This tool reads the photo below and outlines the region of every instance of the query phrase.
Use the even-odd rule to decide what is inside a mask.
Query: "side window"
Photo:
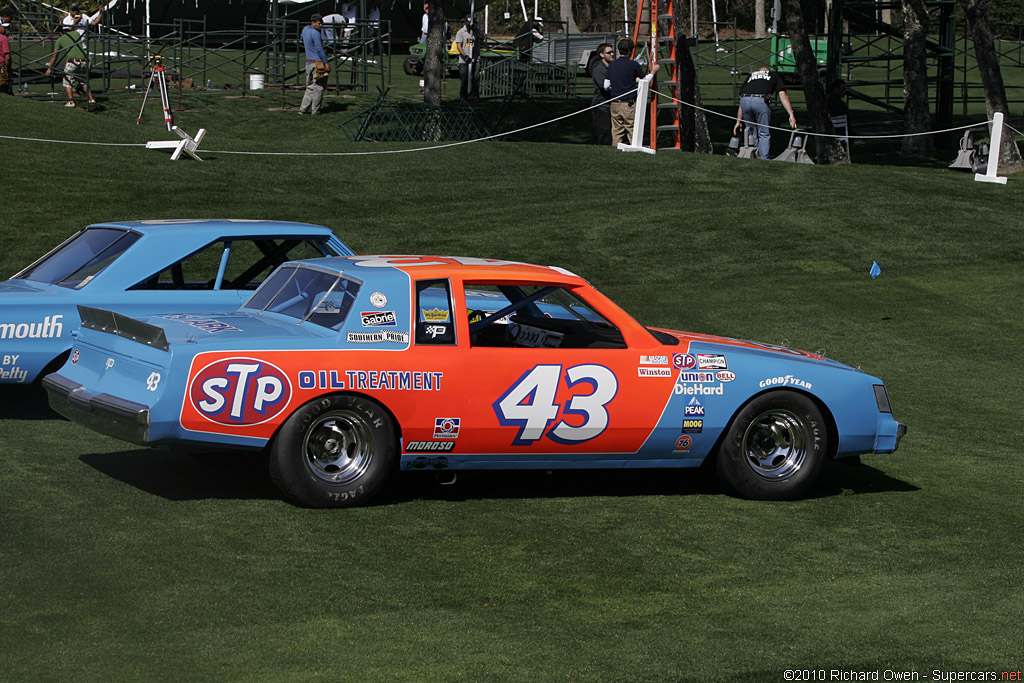
[[[450,283],[447,279],[418,281],[416,285],[416,309],[415,342],[419,344],[440,345],[452,345],[456,343],[454,320],[451,299]]]
[[[242,239],[219,241],[212,243],[131,288],[135,290],[213,290],[225,249],[230,248],[221,289],[255,290],[278,266],[287,261],[321,257],[327,253],[322,242],[303,238],[275,239],[268,238],[252,239]]]
[[[224,242],[214,242],[176,263],[153,275],[130,289],[136,290],[213,290],[217,274],[225,246]]]
[[[514,348],[557,348],[570,349],[593,348],[626,348],[621,332],[581,298],[566,287],[518,284],[487,285],[466,283],[466,305],[470,313],[470,341],[473,346]]]

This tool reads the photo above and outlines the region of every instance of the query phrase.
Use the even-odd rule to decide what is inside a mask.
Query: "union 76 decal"
[[[609,416],[606,407],[616,396],[618,388],[617,378],[611,370],[601,365],[583,364],[570,367],[564,371],[565,386],[569,391],[581,384],[589,385],[591,392],[573,394],[564,404],[558,403],[558,393],[563,377],[562,366],[557,364],[535,366],[516,381],[492,406],[501,425],[520,427],[512,445],[530,445],[545,436],[560,444],[577,444],[599,437],[609,426]],[[582,425],[574,426],[564,418],[569,415],[583,417]],[[553,425],[561,410],[563,417]]]

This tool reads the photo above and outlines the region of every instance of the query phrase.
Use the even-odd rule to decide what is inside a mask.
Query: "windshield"
[[[107,228],[87,228],[14,277],[18,278],[57,285],[77,289],[82,288],[140,238],[139,234],[122,230]]]
[[[299,266],[283,266],[272,274],[245,304],[244,308],[271,312],[297,319],[301,323],[306,321],[339,331],[345,321],[362,283],[346,277],[342,274]]]

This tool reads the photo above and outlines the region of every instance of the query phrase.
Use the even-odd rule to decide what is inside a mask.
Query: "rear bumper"
[[[148,406],[123,399],[106,393],[94,394],[87,391],[83,386],[56,373],[52,373],[42,379],[42,385],[48,395],[49,405],[57,412],[67,418],[100,433],[132,443],[140,445],[149,445],[150,411]]]

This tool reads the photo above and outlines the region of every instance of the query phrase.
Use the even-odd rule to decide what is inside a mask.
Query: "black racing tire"
[[[302,506],[321,508],[349,507],[364,504],[380,489],[397,466],[398,448],[397,430],[392,418],[380,405],[364,397],[343,394],[321,397],[299,408],[285,421],[269,449],[268,467],[271,478],[287,500]]]
[[[416,57],[410,56],[405,58],[403,65],[403,70],[406,75],[421,75],[423,72],[423,61]]]
[[[794,391],[778,390],[757,396],[742,408],[732,422],[717,453],[716,470],[721,480],[741,497],[759,500],[787,500],[799,497],[816,479],[828,451],[828,431],[822,414],[815,402],[807,396]]]

